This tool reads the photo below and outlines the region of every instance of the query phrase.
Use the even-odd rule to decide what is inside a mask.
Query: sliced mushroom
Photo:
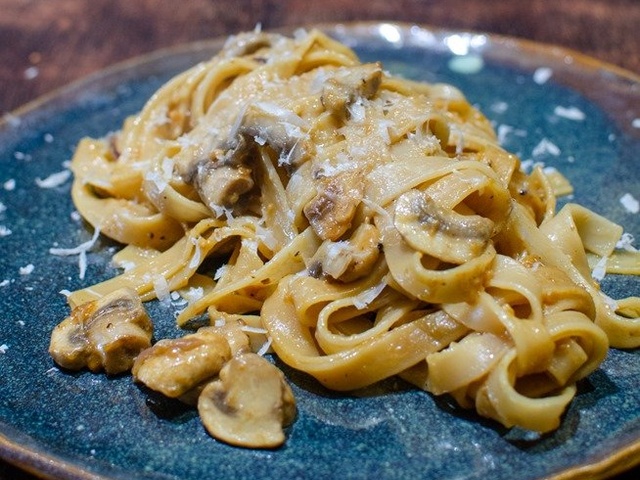
[[[201,198],[206,204],[218,217],[223,208],[229,208],[233,206],[237,203],[241,196],[251,190],[254,186],[254,182],[251,169],[244,166],[220,165],[213,163],[203,163],[198,169],[198,173],[196,179],[196,187]]]
[[[301,164],[313,154],[313,144],[309,139],[307,132],[309,128],[308,123],[294,112],[275,103],[258,102],[247,107],[238,129],[239,134],[256,142],[268,144],[280,157],[280,163],[295,167]]]
[[[480,255],[485,249],[494,229],[494,224],[490,219],[477,215],[463,215],[451,210],[442,208],[428,196],[418,190],[411,190],[396,199],[394,225],[409,245],[422,252],[446,262],[461,264]]]
[[[95,372],[103,369],[109,374],[116,374],[129,370],[138,354],[151,345],[153,326],[136,292],[128,287],[114,291],[98,300],[85,303],[73,309],[70,315],[53,330],[49,350],[52,357],[61,367],[76,370],[86,367]]]
[[[198,410],[202,421],[207,431],[217,439],[233,445],[252,448],[273,448],[282,444],[285,439],[283,427],[289,425],[296,416],[295,398],[281,371],[262,357],[251,352],[232,358],[221,370],[219,379],[208,384],[203,390],[198,401]]]
[[[324,273],[339,281],[350,282],[366,276],[372,269],[380,254],[380,235],[378,229],[373,225],[364,223],[359,226],[348,240],[335,242],[325,241],[320,247],[310,263],[319,262]]]
[[[337,240],[351,227],[351,223],[356,210],[362,199],[363,193],[363,184],[358,173],[353,171],[346,171],[330,177],[324,177],[318,181],[318,191],[315,196],[303,209],[305,215],[317,235],[324,240]]]
[[[380,63],[371,63],[345,68],[336,69],[334,73],[326,78],[324,84],[321,96],[321,102],[326,109],[341,117],[348,117],[348,107],[360,98],[372,98],[378,90],[382,77],[382,68]]]
[[[132,372],[135,380],[142,383],[152,390],[157,391],[171,398],[178,398],[199,387],[206,381],[216,377],[225,363],[231,358],[232,354],[229,344],[224,335],[210,327],[203,327],[195,333],[176,339],[166,339],[158,341],[154,346],[142,352],[137,358],[133,366]]]

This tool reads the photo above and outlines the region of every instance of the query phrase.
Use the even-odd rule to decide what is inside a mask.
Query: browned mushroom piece
[[[164,339],[159,341],[152,347],[144,351],[137,357],[132,370],[134,379],[151,389],[159,392],[170,398],[179,398],[200,387],[207,381],[216,377],[225,363],[232,357],[231,349],[225,336],[212,327],[203,327],[195,333],[176,339]],[[189,397],[184,398],[189,403]]]
[[[362,177],[358,172],[346,171],[330,177],[320,179],[316,184],[317,194],[305,206],[303,211],[312,228],[321,239],[335,241],[347,232],[352,225],[352,221],[358,206],[361,202],[363,196]]]
[[[463,215],[449,209],[444,209],[428,196],[418,190],[410,190],[397,199],[395,209],[394,225],[407,243],[417,250],[447,262],[461,264],[478,256],[484,252],[494,229],[494,224],[490,219],[477,215]]]
[[[206,429],[214,438],[233,445],[252,448],[275,448],[285,441],[284,427],[293,422],[296,414],[295,398],[282,373],[278,368],[262,357],[253,353],[247,353],[233,358],[221,369],[219,379],[208,384],[203,390],[198,401],[198,410],[202,421]]]
[[[371,63],[352,67],[336,69],[325,81],[321,96],[321,102],[326,109],[341,117],[347,117],[349,114],[348,109],[350,105],[359,99],[373,97],[378,90],[382,79],[382,67],[380,63]]]
[[[378,229],[373,225],[364,223],[357,227],[349,239],[336,242],[324,241],[312,259],[310,263],[319,262],[323,273],[337,280],[344,282],[350,282],[369,275],[380,255],[379,245],[381,240]]]
[[[62,321],[52,332],[49,351],[55,362],[65,368],[76,370],[86,367],[95,372],[103,369],[109,374],[115,374],[127,371],[132,367],[135,357],[143,350],[151,345],[153,326],[136,292],[128,287],[114,291],[98,300],[85,303],[73,309],[69,317]]]

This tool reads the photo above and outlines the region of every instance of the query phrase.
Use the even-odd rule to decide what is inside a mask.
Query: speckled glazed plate
[[[102,238],[89,254],[86,280],[79,280],[77,258],[50,255],[50,247],[73,247],[89,239],[92,233],[71,215],[70,180],[50,189],[38,182],[64,169],[78,140],[84,135],[101,136],[115,129],[171,76],[212,55],[221,45],[222,40],[194,44],[136,59],[84,80],[5,117],[0,127],[0,384],[0,457],[44,476],[54,478],[166,479],[371,478],[503,479],[582,478],[607,476],[632,467],[640,461],[640,351],[611,351],[601,368],[579,384],[579,391],[557,431],[542,438],[517,429],[508,430],[395,380],[353,396],[328,392],[303,375],[286,370],[298,400],[299,415],[283,448],[268,451],[233,448],[207,436],[193,409],[160,409],[126,376],[110,378],[85,372],[70,374],[56,369],[47,352],[50,331],[68,312],[61,290],[82,287],[115,274],[108,261],[116,246]],[[450,82],[458,87],[493,120],[506,148],[531,161],[559,168],[575,186],[575,200],[623,225],[627,231],[640,239],[640,215],[620,200],[626,192],[640,199],[640,78],[572,52],[493,36],[392,24],[356,24],[323,26],[331,34],[353,47],[364,60],[381,60],[387,70],[413,79]],[[612,297],[640,294],[639,278],[607,276],[602,287]],[[151,305],[160,335],[176,333],[171,313],[159,305]]]

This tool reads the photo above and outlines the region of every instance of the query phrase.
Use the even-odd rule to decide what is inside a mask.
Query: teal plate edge
[[[87,373],[67,374],[56,369],[46,353],[50,329],[68,313],[60,290],[82,287],[75,258],[52,257],[47,250],[54,246],[72,247],[90,238],[90,230],[72,218],[68,182],[53,189],[40,189],[34,180],[62,170],[81,136],[101,136],[117,128],[124,117],[136,111],[165,80],[218,51],[223,38],[165,50],[120,64],[45,97],[5,117],[0,125],[0,224],[12,232],[0,238],[0,301],[3,317],[0,327],[0,433],[0,457],[46,478],[114,478],[185,479],[211,476],[262,479],[282,477],[403,478],[480,478],[490,474],[495,479],[603,478],[640,462],[640,352],[613,350],[601,368],[579,385],[579,392],[557,432],[540,438],[515,429],[509,431],[395,380],[352,396],[325,391],[309,378],[287,369],[301,412],[283,448],[271,451],[242,450],[217,443],[206,435],[192,410],[169,408],[153,401],[126,377],[108,378]],[[635,75],[568,50],[488,34],[442,30],[424,26],[390,23],[321,25],[324,30],[355,49],[364,61],[382,60],[386,69],[413,79],[454,83],[494,122],[506,148],[523,158],[560,169],[575,186],[575,200],[623,225],[626,231],[640,238],[640,221],[619,203],[623,193],[640,194],[636,154],[640,149],[640,81]],[[89,256],[88,279],[94,282],[115,274],[108,261],[116,246],[103,239]],[[640,294],[638,278],[607,276],[602,290],[615,297]],[[158,305],[151,305],[154,317],[164,319],[159,327],[166,336],[177,335],[171,314]],[[574,114],[559,116],[556,106]]]

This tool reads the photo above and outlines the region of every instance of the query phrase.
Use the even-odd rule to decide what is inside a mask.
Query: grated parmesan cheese
[[[271,346],[272,342],[272,338],[268,336],[266,340],[260,348],[256,353],[260,356],[264,356],[269,350]]]
[[[3,344],[1,345],[0,346],[0,354],[6,354],[7,351],[9,347],[7,344]]]
[[[201,287],[191,287],[187,290],[182,292],[183,297],[191,304],[196,302],[201,299],[204,295],[204,289]]]
[[[534,71],[533,76],[533,80],[536,84],[541,85],[545,84],[553,75],[553,70],[548,67],[539,67]]]
[[[15,179],[10,179],[6,181],[5,181],[3,185],[3,188],[7,191],[11,191],[15,190],[16,186],[16,182]]]
[[[606,274],[606,268],[608,257],[604,256],[597,262],[593,269],[591,274],[593,279],[599,282],[603,280]]]
[[[576,107],[568,107],[556,106],[554,110],[554,115],[571,120],[580,121],[584,120],[587,116],[581,110]]]
[[[197,238],[193,237],[190,238],[191,242],[194,246],[194,253],[192,257],[188,266],[191,269],[196,268],[200,265],[201,261],[201,248]]]
[[[494,103],[489,107],[493,112],[500,114],[504,113],[507,111],[509,106],[507,102],[502,101],[498,101]]]
[[[225,265],[220,266],[216,271],[213,278],[217,281],[225,274],[228,269],[228,265],[225,264]]]
[[[96,228],[91,239],[73,248],[50,248],[48,253],[58,256],[69,256],[78,255],[79,271],[79,278],[84,279],[86,272],[87,261],[86,254],[95,244],[100,233],[100,229]]]
[[[12,231],[7,227],[3,225],[0,225],[0,238],[5,237],[12,234]]]
[[[4,287],[8,285],[9,285],[10,281],[11,280],[5,279],[0,282],[0,287]]]
[[[163,275],[154,275],[152,280],[155,296],[156,294],[157,299],[164,303],[170,300],[170,290],[169,285],[166,279]]]
[[[640,118],[635,118],[631,123],[632,127],[636,128],[640,128]]]
[[[640,210],[640,202],[636,199],[629,193],[626,193],[620,198],[620,202],[625,209],[630,213],[638,213]]]
[[[5,203],[0,202],[0,213],[6,212],[7,208],[4,204]]]
[[[353,297],[353,304],[356,308],[360,310],[365,308],[374,300],[375,300],[382,291],[386,286],[386,281],[383,281],[376,285],[368,289]]]
[[[63,184],[70,178],[71,174],[71,170],[64,170],[50,175],[44,179],[36,178],[35,181],[38,187],[48,189],[57,187]]]
[[[632,252],[634,252],[638,250],[633,246],[634,238],[632,234],[628,233],[622,233],[620,240],[616,244],[616,248]]]
[[[549,140],[544,137],[533,150],[531,154],[535,157],[540,156],[545,154],[549,154],[555,156],[560,155],[561,151],[558,146]]]
[[[19,268],[19,274],[22,275],[29,275],[33,272],[35,267],[34,266],[33,264],[29,264],[27,265]]]

